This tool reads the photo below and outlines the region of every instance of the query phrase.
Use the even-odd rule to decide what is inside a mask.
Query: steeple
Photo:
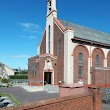
[[[54,35],[54,30],[53,32],[54,28],[54,17],[57,18],[56,2],[56,0],[47,0],[47,11],[46,24],[46,53],[48,53],[52,55],[54,55],[54,43],[53,39]]]
[[[56,4],[56,0],[47,0],[47,16],[50,16],[48,15],[53,14],[54,17],[58,17],[57,16]]]

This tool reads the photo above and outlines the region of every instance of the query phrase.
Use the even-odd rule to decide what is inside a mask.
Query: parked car
[[[6,102],[4,103],[0,103],[0,108],[7,107],[7,106],[9,103],[10,102]]]
[[[11,101],[7,99],[5,99],[1,102],[0,103],[4,103],[8,102],[11,103]]]
[[[1,97],[0,102],[1,102],[6,99],[2,98]]]

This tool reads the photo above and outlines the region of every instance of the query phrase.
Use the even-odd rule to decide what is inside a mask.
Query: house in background
[[[56,85],[60,82],[63,81],[66,83],[75,83],[79,81],[80,80],[82,80],[84,84],[91,84],[91,78],[90,69],[93,67],[110,67],[110,34],[109,34],[92,29],[69,22],[62,20],[58,19],[57,17],[56,0],[47,0],[47,9],[46,24],[40,44],[38,46],[38,55],[36,55],[28,59],[28,76],[29,84],[33,85],[37,85],[40,83],[38,82],[43,82],[44,85],[46,81],[49,84]]]
[[[5,78],[7,79],[9,77],[7,76],[14,75],[14,70],[12,69],[8,66],[7,65],[0,62],[0,77]]]

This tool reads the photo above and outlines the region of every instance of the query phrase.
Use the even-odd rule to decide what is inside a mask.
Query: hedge
[[[21,76],[23,75],[19,76],[18,75],[12,76],[12,75],[8,77],[11,79],[28,79],[28,76]]]

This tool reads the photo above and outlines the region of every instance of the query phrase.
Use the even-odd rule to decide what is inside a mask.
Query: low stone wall
[[[28,85],[31,86],[42,86],[44,85],[39,82],[29,81],[28,80]]]
[[[100,67],[94,67],[96,68],[91,68],[91,81],[93,82],[90,82],[94,85],[97,85],[101,87],[105,87],[103,88],[108,87],[110,87],[110,68]]]
[[[31,103],[24,105],[20,105],[17,107],[12,107],[1,109],[4,110],[93,110],[92,95],[93,94],[88,93],[87,94],[77,95],[78,96],[73,96],[58,98],[47,100],[42,101],[38,102]]]

